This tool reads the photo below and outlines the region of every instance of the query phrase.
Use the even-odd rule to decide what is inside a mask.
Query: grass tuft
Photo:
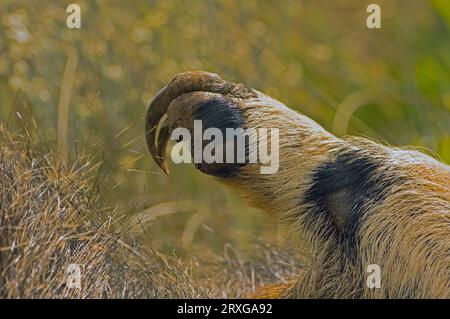
[[[81,156],[67,164],[60,160],[58,153],[41,143],[37,146],[28,136],[12,132],[0,125],[0,298],[184,298],[207,297],[241,297],[264,284],[288,281],[297,271],[298,260],[294,254],[263,243],[258,244],[258,254],[250,259],[236,252],[229,246],[225,247],[223,257],[212,253],[196,259],[164,255],[154,249],[151,242],[138,240],[133,229],[120,226],[117,209],[106,206],[101,195],[104,191],[98,183],[98,164],[88,156]],[[68,267],[72,264],[79,264],[81,272],[81,289],[68,287]]]

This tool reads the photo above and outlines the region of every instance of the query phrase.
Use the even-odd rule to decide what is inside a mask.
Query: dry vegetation
[[[298,270],[299,261],[294,254],[262,243],[258,249],[259,253],[250,260],[239,257],[232,247],[226,247],[223,256],[214,255],[204,256],[203,261],[188,259],[182,260],[172,256],[164,256],[153,249],[151,242],[138,241],[130,230],[135,227],[119,226],[117,222],[118,213],[113,209],[105,206],[101,197],[101,188],[97,181],[98,168],[88,156],[79,156],[76,162],[63,165],[59,155],[41,143],[36,145],[25,135],[13,134],[0,125],[0,298],[141,298],[238,297],[250,292],[259,285],[286,280]],[[74,263],[82,266],[82,289],[66,288],[67,266]]]

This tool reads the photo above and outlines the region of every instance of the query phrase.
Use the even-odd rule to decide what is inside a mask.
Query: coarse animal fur
[[[275,174],[260,174],[260,164],[196,164],[197,169],[220,180],[256,206],[269,211],[283,221],[292,225],[294,234],[305,243],[311,262],[307,271],[291,284],[278,286],[260,296],[306,298],[450,298],[450,170],[448,166],[418,151],[388,147],[359,137],[338,138],[304,115],[295,112],[269,96],[243,85],[226,81],[214,74],[198,71],[179,74],[157,95],[149,108],[146,121],[146,133],[147,143],[154,159],[167,173],[165,151],[170,132],[177,127],[192,128],[193,119],[202,119],[207,127],[279,128],[279,171]],[[369,288],[367,284],[367,265],[378,264],[381,270],[381,288]],[[160,121],[165,113],[168,119]]]

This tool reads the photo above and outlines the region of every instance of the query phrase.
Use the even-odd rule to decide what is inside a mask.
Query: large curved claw
[[[169,137],[169,129],[168,125],[159,126],[161,120],[166,113],[170,104],[174,99],[183,94],[196,91],[202,91],[215,92],[219,93],[226,90],[227,82],[222,80],[218,75],[211,73],[200,71],[192,71],[176,75],[169,84],[159,91],[149,106],[146,118],[146,140],[148,148],[153,158],[159,167],[167,174],[168,172],[168,167],[165,160],[165,150]]]
[[[222,79],[216,74],[200,71],[191,71],[176,75],[169,84],[159,91],[149,106],[146,118],[146,142],[149,150],[154,160],[161,169],[167,174],[169,172],[165,157],[165,151],[170,135],[172,129],[166,120],[162,120],[172,102],[179,100],[176,107],[180,116],[189,116],[189,107],[192,107],[192,101],[195,100],[200,103],[202,99],[207,99],[214,95],[222,95],[237,94],[244,91],[242,85],[226,81]],[[190,96],[189,98],[181,99],[182,94],[184,96]],[[187,94],[197,92],[198,94]]]

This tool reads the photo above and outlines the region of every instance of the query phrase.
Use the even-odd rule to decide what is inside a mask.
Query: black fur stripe
[[[193,118],[197,120],[202,120],[205,128],[212,128],[212,127],[220,129],[225,136],[225,128],[239,128],[244,127],[245,121],[241,110],[238,106],[231,103],[228,100],[219,98],[215,98],[201,103],[195,106],[193,110]]]
[[[314,174],[312,185],[305,193],[304,202],[311,207],[307,217],[307,222],[311,227],[324,225],[321,230],[328,236],[337,236],[339,241],[343,243],[350,257],[354,257],[357,251],[358,240],[357,235],[361,220],[367,212],[367,208],[376,203],[380,203],[393,181],[386,173],[381,159],[374,159],[357,150],[349,150],[339,153],[335,160],[319,166]]]
[[[203,130],[210,128],[215,128],[220,129],[225,139],[227,128],[234,129],[240,128],[245,129],[245,120],[241,109],[230,101],[224,98],[216,98],[197,104],[193,110],[192,117],[196,120],[202,120]],[[223,178],[228,178],[233,177],[239,174],[240,170],[246,163],[237,163],[236,156],[237,158],[237,141],[238,137],[234,137],[235,153],[235,159],[234,163],[225,163],[226,151],[224,148],[224,163],[214,163],[210,164],[204,163],[196,164],[196,167],[201,171],[207,174]],[[248,140],[245,140],[245,157],[247,160],[248,154]]]

